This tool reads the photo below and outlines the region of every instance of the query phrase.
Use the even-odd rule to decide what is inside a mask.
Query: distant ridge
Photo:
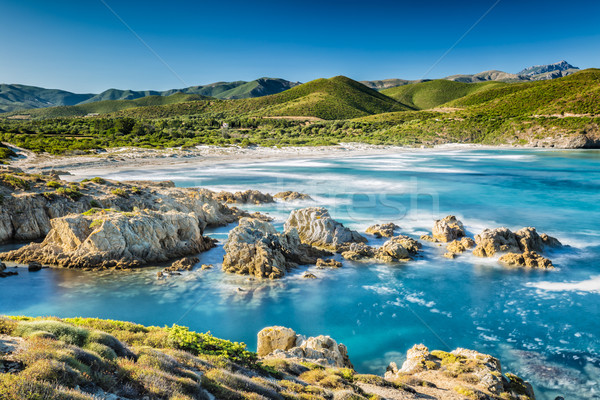
[[[264,77],[253,81],[219,82],[206,85],[162,91],[138,91],[114,89],[110,89],[98,94],[78,94],[61,90],[22,85],[14,85],[0,84],[0,113],[5,112],[61,106],[68,106],[81,105],[103,101],[134,100],[150,96],[169,96],[176,93],[205,96],[221,99],[237,99],[257,97],[279,93],[301,84],[297,82],[293,82],[277,78],[268,78]]]

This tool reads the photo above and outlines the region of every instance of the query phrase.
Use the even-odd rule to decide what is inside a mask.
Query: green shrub
[[[95,177],[90,180],[93,182],[99,184],[105,184],[106,182],[106,180],[100,177]]]
[[[120,188],[116,188],[111,191],[112,194],[125,198],[128,198],[129,196],[127,192],[124,189]]]
[[[0,316],[0,334],[2,334],[11,335],[17,326],[18,322],[4,317]]]
[[[75,345],[82,347],[85,343],[89,334],[89,331],[83,328],[76,327],[63,322],[51,320],[37,320],[39,321],[19,322],[15,330],[15,334],[25,338],[34,333],[40,331],[48,332],[54,335],[57,339],[65,342],[69,344]]]
[[[90,207],[95,208],[102,208],[101,204],[97,201],[95,200],[91,200],[90,203]]]
[[[58,188],[62,186],[59,182],[55,181],[50,181],[46,183],[46,186],[52,188]]]
[[[39,360],[26,368],[22,373],[22,375],[33,381],[43,381],[59,385],[70,387],[74,387],[79,382],[79,373],[65,363],[59,361],[47,359]]]
[[[30,183],[22,178],[6,173],[0,175],[0,184],[10,187],[14,189],[19,189],[28,190],[30,187]]]
[[[68,197],[74,201],[76,201],[80,199],[83,195],[83,194],[76,189],[60,187],[61,188],[56,189],[56,194]]]

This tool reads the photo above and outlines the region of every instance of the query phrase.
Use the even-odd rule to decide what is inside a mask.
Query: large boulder
[[[302,335],[298,335],[291,329],[278,326],[265,328],[259,332],[258,337],[257,353],[260,357],[269,358],[280,358],[291,359],[299,361],[308,361],[328,367],[347,368],[354,368],[349,358],[346,346],[342,344],[338,344],[335,340],[328,336],[320,335],[316,337],[306,337]]]
[[[486,229],[481,233],[475,236],[475,241],[477,245],[473,251],[473,254],[480,257],[491,257],[500,252],[520,252],[520,246],[514,233],[507,228],[503,227],[502,228]]]
[[[550,260],[544,257],[533,251],[527,251],[522,253],[507,253],[500,257],[498,261],[503,264],[510,266],[524,267],[528,268],[541,269],[551,269],[555,267]]]
[[[449,243],[446,247],[448,254],[456,255],[464,252],[468,249],[475,247],[475,242],[472,238],[464,237],[459,240],[455,240]]]
[[[262,357],[267,355],[276,350],[281,350],[286,351],[294,347],[296,343],[297,335],[295,331],[289,328],[278,326],[273,326],[262,329],[258,334],[257,351],[258,356]]]
[[[465,230],[462,222],[458,220],[455,216],[451,215],[440,220],[436,220],[433,227],[432,232],[433,238],[439,241],[444,242],[449,242],[460,238],[465,236]]]
[[[287,231],[293,228],[297,229],[300,238],[302,242],[310,245],[335,251],[343,244],[352,243],[365,243],[367,240],[357,232],[344,227],[344,225],[333,219],[325,208],[317,207],[310,207],[292,211],[288,219],[285,224],[285,230]]]
[[[256,276],[256,277],[273,279],[282,277],[288,272],[299,265],[316,263],[318,258],[332,254],[302,243],[295,228],[281,234],[268,222],[252,218],[242,218],[238,226],[231,231],[224,247],[226,253],[223,260],[223,268],[225,272]]]
[[[376,250],[375,254],[375,258],[384,261],[390,262],[411,260],[418,252],[422,245],[417,241],[407,236],[401,235],[392,238],[384,243],[381,247]]]
[[[365,230],[366,233],[373,235],[378,238],[385,237],[391,237],[394,235],[394,231],[399,228],[396,224],[392,223],[386,223],[384,224],[379,224],[373,225],[369,227]]]
[[[542,252],[547,247],[559,247],[563,245],[557,239],[546,234],[538,234],[535,227],[526,227],[515,232],[515,235],[519,244],[520,249],[524,252],[531,252],[529,251]]]
[[[42,243],[33,243],[16,250],[0,254],[0,258],[21,263],[29,263],[36,262],[70,268],[131,268],[154,262],[163,262],[173,259],[202,252],[214,247],[215,240],[202,236],[198,218],[193,213],[145,211],[126,213],[109,210],[95,213],[72,215],[51,220],[52,228]]]

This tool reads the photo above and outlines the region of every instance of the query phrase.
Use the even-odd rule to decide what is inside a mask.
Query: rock
[[[256,190],[247,190],[243,192],[237,192],[233,193],[224,191],[220,192],[215,195],[215,198],[219,201],[226,203],[253,204],[259,204],[272,203],[276,200],[270,194],[266,194]]]
[[[498,261],[503,264],[510,266],[518,266],[530,268],[549,269],[555,268],[554,267],[551,261],[535,252],[531,251],[529,252],[525,252],[521,254],[515,253],[508,253],[500,257]]]
[[[42,269],[42,265],[38,262],[33,261],[35,262],[30,262],[28,266],[28,270],[31,272],[36,272],[41,270]]]
[[[396,224],[392,223],[387,223],[385,224],[378,224],[368,227],[365,232],[373,235],[378,238],[385,237],[391,237],[394,235],[394,231],[399,228]]]
[[[434,243],[438,241],[437,240],[431,236],[426,234],[420,237],[420,240],[432,242]]]
[[[178,271],[191,271],[196,264],[200,261],[198,257],[192,256],[194,257],[186,257],[178,260],[174,262],[170,266],[166,268],[161,272],[158,273],[158,277],[160,278],[164,276],[175,275],[181,275]]]
[[[279,279],[298,265],[314,264],[319,258],[331,254],[308,245],[301,243],[297,232],[294,228],[283,233],[278,233],[271,223],[251,218],[243,218],[237,227],[232,230],[224,247],[226,252],[223,262],[223,268],[225,272],[251,275],[261,278]]]
[[[539,235],[534,227],[526,227],[515,232],[515,235],[519,244],[520,249],[524,252],[531,252],[529,251],[542,252],[545,247],[559,247],[563,245],[556,239],[546,234]]]
[[[214,268],[215,267],[211,264],[203,264],[200,269],[202,270],[206,270]]]
[[[449,243],[446,247],[447,251],[455,255],[462,253],[468,249],[475,247],[475,242],[472,238],[464,237],[459,240],[455,240]]]
[[[257,352],[260,357],[271,358],[283,358],[296,359],[300,361],[310,361],[328,367],[349,368],[353,369],[353,366],[349,359],[346,346],[338,343],[330,337],[322,335],[315,337],[306,338],[301,335],[297,335],[292,329],[276,326],[262,329],[258,335],[258,341]]]
[[[3,199],[0,209],[0,243],[11,241],[31,241],[44,238],[52,228],[50,223],[52,219],[85,212],[94,207],[130,212],[135,209],[161,211],[177,211],[185,213],[194,213],[200,222],[201,232],[207,226],[222,226],[235,221],[248,213],[225,205],[214,199],[215,194],[205,189],[187,188],[175,188],[173,182],[161,182],[139,181],[124,183],[106,180],[102,183],[90,181],[79,185],[78,192],[80,196],[70,197],[58,194],[46,185],[52,180],[67,188],[70,183],[52,178],[24,174],[21,178],[28,179],[30,189],[18,191],[0,184],[0,195]],[[120,189],[130,194],[127,198],[110,194],[115,189]],[[135,194],[131,193],[134,187],[138,189]]]
[[[412,259],[413,256],[417,254],[421,246],[417,241],[407,236],[400,235],[385,242],[380,248],[375,251],[375,258],[380,260],[389,262],[398,261],[404,261]]]
[[[317,268],[321,269],[328,268],[340,268],[342,267],[342,263],[333,259],[329,259],[325,260],[321,258],[318,258],[316,264]]]
[[[364,243],[350,243],[339,247],[337,251],[341,251],[341,256],[345,259],[355,261],[363,259],[369,259],[375,257],[375,250],[373,247],[369,246]]]
[[[520,248],[515,234],[506,228],[502,227],[503,228],[489,229],[485,229],[481,234],[475,235],[476,248],[473,250],[473,254],[480,257],[490,257],[499,252],[520,252]]]
[[[284,226],[286,231],[296,227],[299,236],[302,242],[317,247],[325,248],[330,250],[337,251],[340,246],[347,243],[363,243],[367,241],[365,238],[356,232],[345,227],[340,223],[331,218],[328,211],[324,208],[318,207],[311,207],[292,211]]]
[[[310,196],[306,194],[293,191],[283,191],[285,192],[280,192],[274,195],[273,197],[284,201],[290,201],[309,200],[313,200]]]
[[[454,216],[450,215],[440,220],[436,220],[434,224],[432,232],[432,236],[439,241],[444,242],[449,242],[465,236],[465,230],[461,221],[460,221]]]
[[[276,350],[281,350],[285,351],[290,349],[295,346],[297,335],[295,331],[289,328],[278,326],[273,326],[262,329],[258,334],[257,353],[260,357],[266,356]]]
[[[52,228],[42,243],[34,243],[1,255],[5,259],[23,263],[36,262],[70,268],[92,268],[96,269],[111,268],[121,269],[138,267],[151,262],[164,262],[174,258],[202,252],[214,247],[214,240],[201,235],[200,222],[193,213],[187,214],[175,211],[161,212],[147,210],[128,213],[111,211],[92,215],[72,215],[51,220]]]
[[[308,279],[317,279],[317,276],[311,273],[307,272],[305,274],[304,272],[303,278]]]
[[[0,272],[4,271],[6,269],[6,265],[4,263],[0,262]]]
[[[10,271],[6,272],[4,271],[0,271],[0,278],[5,278],[10,276],[14,276],[18,275],[18,272],[14,271]]]
[[[452,252],[447,252],[443,254],[443,257],[450,259],[452,259],[456,258],[457,254]]]

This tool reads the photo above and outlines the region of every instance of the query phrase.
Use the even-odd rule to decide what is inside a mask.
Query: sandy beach
[[[67,172],[75,176],[80,175],[101,174],[107,171],[115,171],[134,168],[139,169],[154,167],[166,168],[187,165],[251,163],[265,161],[317,158],[340,158],[354,156],[388,154],[410,151],[428,151],[432,148],[418,148],[394,146],[371,145],[356,143],[345,143],[335,146],[297,147],[235,147],[199,146],[189,149],[172,148],[166,149],[148,149],[128,147],[108,149],[95,154],[68,156],[55,156],[47,154],[36,154],[30,151],[22,149],[14,149],[19,153],[19,158],[11,161],[10,166],[22,169],[24,172],[35,173],[56,170]],[[498,147],[468,144],[448,144],[434,147],[437,149],[467,149],[477,148],[481,149]]]

